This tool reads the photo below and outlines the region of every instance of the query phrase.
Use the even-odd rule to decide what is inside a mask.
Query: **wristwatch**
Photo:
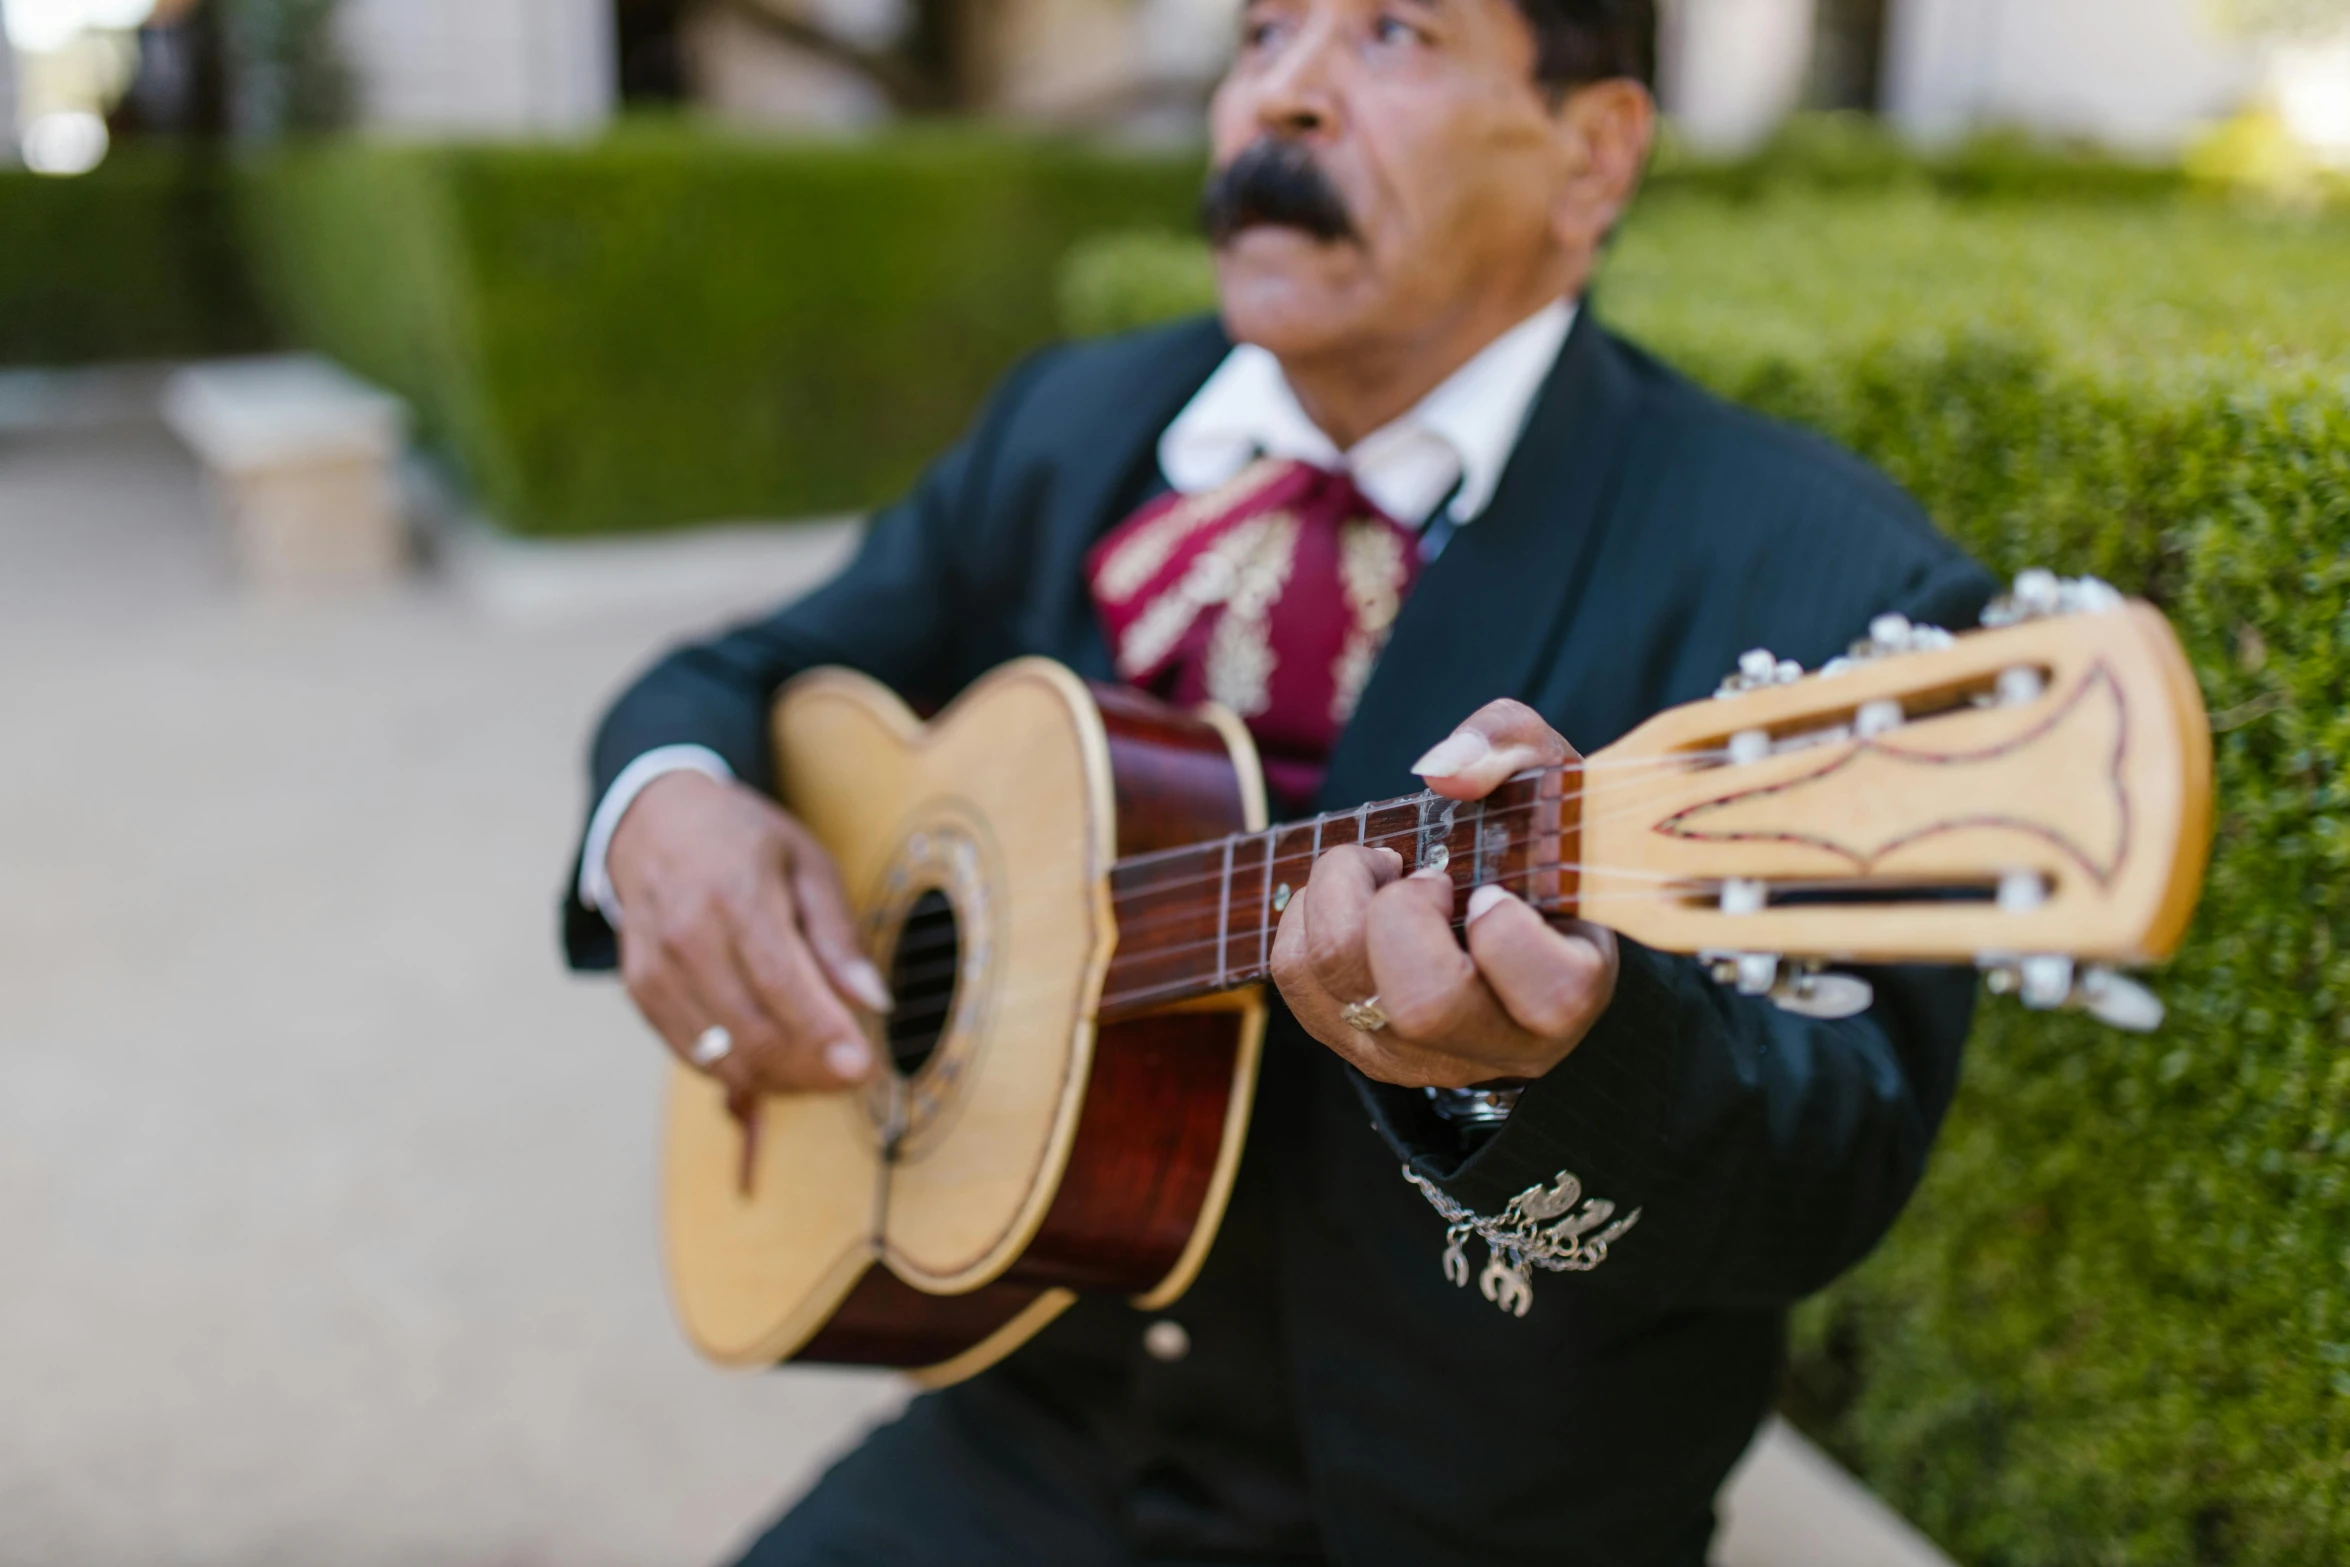
[[[1521,1084],[1496,1084],[1464,1089],[1429,1088],[1425,1090],[1434,1113],[1468,1142],[1479,1143],[1493,1136],[1508,1119],[1522,1096],[1526,1085]]]

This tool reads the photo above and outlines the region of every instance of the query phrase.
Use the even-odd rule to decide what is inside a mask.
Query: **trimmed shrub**
[[[1728,159],[1695,157],[1672,138],[1670,124],[1650,170],[1650,190],[1660,194],[1700,194],[1744,199],[1783,194],[1887,194],[1906,190],[1971,200],[2141,200],[2173,197],[2187,188],[2187,178],[2175,162],[2133,160],[2088,146],[2046,142],[2011,132],[1988,132],[1942,149],[1922,152],[1902,141],[1883,122],[1856,112],[1802,114],[1789,119],[1767,143],[1748,155]]]
[[[269,334],[244,272],[229,198],[230,172],[216,156],[197,151],[128,148],[85,177],[57,179],[0,169],[0,363],[62,364],[233,353],[265,346]]]
[[[2216,853],[2202,909],[2180,958],[2156,979],[2172,1016],[2150,1039],[1986,1001],[1960,1098],[1918,1201],[1874,1259],[1799,1316],[1790,1410],[1888,1498],[1973,1567],[2338,1563],[2350,1559],[2350,375],[2350,291],[2341,287],[2350,223],[2257,218],[2202,204],[1980,208],[1914,196],[1695,201],[1665,193],[1635,214],[1600,288],[1610,321],[1730,396],[1823,430],[1882,464],[1988,564],[2098,573],[2163,605],[2186,642],[2214,718],[2219,802]],[[1074,264],[1068,299],[1120,323],[1198,305],[1199,257],[1156,241],[1124,281],[1106,277],[1118,251],[1095,245]]]
[[[1056,330],[1055,270],[1076,239],[1108,227],[1186,222],[1200,181],[1194,158],[1120,155],[1031,140],[912,134],[871,142],[778,144],[643,129],[585,147],[397,148],[345,143],[287,155],[256,168],[249,213],[270,296],[300,337],[407,394],[502,524],[533,533],[593,533],[746,516],[788,516],[865,506],[901,489],[956,433],[990,382]]]

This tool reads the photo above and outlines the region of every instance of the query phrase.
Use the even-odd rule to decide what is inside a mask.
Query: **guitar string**
[[[1265,974],[1251,962],[1233,967],[1229,984],[1208,987],[1200,977],[1192,976],[1115,991],[1105,991],[1096,1005],[1096,1012],[1206,994],[1260,982]],[[887,1022],[901,1026],[925,1024],[950,1012],[960,997],[951,994],[915,1007],[902,1008],[887,1015]],[[1635,899],[1669,900],[1682,895],[1671,888],[1600,895],[1618,901]],[[1449,928],[1457,934],[1464,932],[1467,921],[1457,918],[1448,921]],[[1214,937],[1186,945],[1191,948],[1217,945]],[[1171,953],[1186,949],[1167,949]]]
[[[1660,754],[1648,757],[1596,758],[1534,769],[1511,775],[1501,787],[1570,772],[1586,773],[1597,768],[1636,768],[1663,769],[1693,763],[1728,760],[1730,752],[1720,748]],[[1228,834],[1229,838],[1242,843],[1276,832],[1310,829],[1318,823],[1326,825],[1348,822],[1364,809],[1379,811],[1398,809],[1441,797],[1425,791],[1416,794],[1276,825],[1263,831]],[[1153,862],[1207,850],[1220,850],[1225,839],[1220,838],[1122,857],[1115,868],[1143,867]],[[1578,799],[1594,791],[1586,789],[1558,797],[1561,801]],[[1465,805],[1476,802],[1452,802]]]
[[[1275,862],[1288,857],[1280,851],[1280,838],[1317,829],[1363,823],[1369,814],[1411,809],[1444,797],[1425,793],[1247,833],[1122,858],[1111,866],[1112,877],[1190,854],[1219,861],[1216,869],[1203,869],[1186,876],[1112,889],[1113,911],[1143,900],[1173,896],[1194,888],[1228,880],[1229,872],[1222,862],[1227,843],[1236,847],[1263,842],[1265,854]],[[1592,758],[1512,775],[1513,783],[1604,765],[1617,768],[1682,766],[1688,761],[1727,756],[1726,750],[1662,753],[1653,757]],[[1600,790],[1584,789],[1484,812],[1473,824],[1478,831],[1542,809],[1578,803]],[[1324,844],[1323,849],[1354,846],[1376,848],[1417,841],[1422,830],[1418,822],[1363,838]],[[893,958],[919,957],[961,939],[957,933],[942,930],[913,943],[900,943]],[[1193,915],[1185,911],[1151,919],[1120,918],[1121,931],[1130,935]],[[1570,831],[1579,831],[1644,809],[1635,805],[1622,811],[1579,820]],[[1486,851],[1504,857],[1525,844],[1513,836],[1502,849]],[[1266,860],[1260,859],[1247,869],[1263,872]],[[1477,802],[1448,802],[1459,807]]]
[[[1280,837],[1322,826],[1343,826],[1363,816],[1413,808],[1446,798],[1426,792],[1247,833],[1121,858],[1110,867],[1112,876],[1190,854],[1205,854],[1220,858],[1226,841],[1240,847],[1263,839],[1275,859],[1286,857],[1276,852]],[[1731,753],[1725,748],[1635,757],[1589,759],[1515,774],[1507,784],[1605,765],[1627,767],[1679,767],[1686,761],[1726,760]],[[1189,886],[1222,879],[1221,868],[1184,878],[1113,889],[1113,904],[1137,898],[1169,894]],[[1476,825],[1484,826],[1545,807],[1578,803],[1605,789],[1583,788],[1548,799],[1538,799],[1486,812]],[[1417,823],[1369,838],[1323,845],[1327,848],[1355,846],[1383,847],[1418,838],[1421,828]],[[1638,815],[1649,808],[1646,802],[1636,802],[1617,811],[1584,817],[1560,830],[1560,835]],[[1788,750],[1773,752],[1774,756],[1798,754]],[[1514,838],[1502,854],[1519,845]],[[1447,802],[1465,808],[1473,802]],[[1249,869],[1262,869],[1261,859]]]
[[[1558,831],[1535,834],[1529,841],[1514,837],[1499,852],[1501,856],[1542,837],[1563,837],[1644,813],[1652,808],[1649,802],[1641,801],[1561,825]],[[1221,869],[1112,891],[1112,905],[1174,893],[1224,879]],[[1455,832],[1463,826],[1488,826],[1547,807],[1578,803],[1597,791],[1587,790],[1549,800],[1538,800],[1488,812],[1481,822],[1455,822]],[[1416,826],[1377,834],[1368,839],[1323,845],[1324,849],[1347,847],[1392,847],[1395,843],[1418,840],[1420,829]],[[1264,834],[1249,834],[1237,841],[1245,842],[1268,837]],[[1113,869],[1113,875],[1132,861],[1120,861]],[[1395,810],[1412,801],[1378,808]],[[1263,862],[1258,860],[1247,869],[1261,870]],[[1215,841],[1215,851],[1220,857],[1222,840]],[[1296,829],[1285,827],[1274,831],[1284,834]],[[1274,853],[1275,861],[1292,856]]]
[[[1262,840],[1275,861],[1292,856],[1277,853],[1279,837],[1321,826],[1346,826],[1369,814],[1413,808],[1430,799],[1443,798],[1425,794],[1280,826],[1260,833],[1242,834],[1117,861],[1111,874],[1138,864],[1193,853],[1218,860],[1218,868],[1112,891],[1112,911],[1148,898],[1171,896],[1203,885],[1228,881],[1230,875],[1221,863],[1226,842],[1238,845]],[[1641,815],[1653,808],[1651,802],[1637,801],[1612,811],[1585,817],[1555,833],[1537,833],[1523,840],[1513,835],[1498,857],[1547,837],[1563,837],[1618,820]],[[1587,789],[1545,800],[1539,799],[1487,812],[1482,821],[1466,824],[1482,828],[1545,808],[1579,802],[1599,791]],[[893,968],[906,958],[921,958],[961,941],[960,933],[941,929],[911,943],[903,942],[893,955]],[[1359,840],[1323,845],[1324,849],[1347,847],[1391,847],[1397,843],[1416,842],[1422,829],[1416,824]],[[1200,917],[1198,909],[1186,909],[1151,919],[1123,918],[1118,921],[1121,934],[1130,938],[1155,926]],[[1588,862],[1562,863],[1550,869],[1575,869],[1582,875],[1647,876],[1660,880],[1683,879],[1671,873],[1637,872]],[[1538,770],[1540,776],[1570,770],[1564,767]],[[1265,862],[1259,860],[1244,869],[1261,873]],[[1262,934],[1262,924],[1249,927],[1245,934]],[[1214,937],[1194,945],[1214,945]],[[1519,774],[1512,781],[1522,780],[1534,774]],[[1456,821],[1454,831],[1465,824]]]
[[[1455,820],[1451,833],[1466,827],[1488,828],[1543,809],[1578,804],[1601,790],[1585,790],[1488,810],[1481,819]],[[1168,895],[1223,879],[1221,869],[1112,889],[1112,904]],[[1388,847],[1418,840],[1423,829],[1417,824],[1376,833],[1367,838],[1321,843],[1322,850],[1347,847]],[[1312,829],[1316,824],[1310,821],[1233,837],[1236,845],[1265,841],[1275,860],[1298,857],[1298,849],[1281,850],[1278,839]],[[1533,837],[1563,836],[1645,811],[1648,803],[1642,802],[1561,825],[1556,833],[1539,833]],[[1156,851],[1149,859],[1165,859],[1181,853],[1198,853],[1220,860],[1224,839],[1175,851]],[[1428,797],[1415,797],[1369,807],[1371,815],[1415,807]],[[1113,878],[1147,857],[1118,860],[1111,868]],[[1350,812],[1323,819],[1323,826],[1350,824],[1356,814]],[[1505,855],[1526,842],[1514,837],[1497,853]],[[1260,871],[1264,862],[1258,859],[1247,868]],[[1468,807],[1477,802],[1447,802]]]
[[[1237,846],[1259,841],[1274,864],[1297,855],[1280,853],[1280,839],[1319,827],[1365,825],[1370,815],[1415,808],[1442,797],[1425,793],[1249,833],[1125,858],[1113,865],[1112,874],[1189,854],[1222,859],[1226,841]],[[1580,889],[1576,905],[1695,896],[1707,879],[1581,862],[1562,861],[1517,868],[1480,882],[1455,884],[1466,890],[1485,885],[1508,887],[1544,875],[1572,872],[1584,879],[1609,878],[1686,883],[1683,889],[1630,890]],[[955,931],[939,931],[897,950],[899,983],[920,983],[960,968],[960,959],[908,972],[901,960],[924,958],[961,940]],[[1153,897],[1168,897],[1200,884],[1229,881],[1231,872],[1220,864],[1216,870],[1112,891],[1113,909]],[[1596,762],[1619,767],[1664,767],[1726,754],[1718,751],[1677,753],[1650,758],[1599,758],[1514,774],[1512,783],[1590,767]],[[1223,948],[1255,938],[1261,946],[1267,930],[1261,923],[1148,952],[1146,961],[1174,959],[1203,949]],[[1481,819],[1465,824],[1480,829],[1547,807],[1562,807],[1601,791],[1585,789],[1546,800],[1538,799],[1486,812]],[[1513,835],[1500,857],[1547,837],[1559,837],[1650,809],[1645,801],[1522,840]],[[1351,846],[1382,847],[1419,840],[1423,828],[1416,823],[1356,840],[1324,845],[1325,849]],[[1120,937],[1130,939],[1154,927],[1202,917],[1199,910],[1190,908],[1153,919],[1124,919],[1119,922]],[[1198,980],[1188,979],[1103,998],[1102,1005],[1130,1005],[1155,993],[1198,992]],[[1780,891],[1848,889],[1850,882],[1773,882]],[[923,1021],[923,1012],[891,1013],[894,1020]],[[1263,873],[1267,861],[1261,858],[1243,870]],[[1465,919],[1450,922],[1455,932],[1465,929]],[[1240,972],[1256,966],[1243,962]]]
[[[1205,987],[1195,978],[1176,979],[1103,994],[1096,1006],[1097,1012],[1188,998],[1263,982],[1270,975],[1251,964],[1235,969],[1230,983],[1214,988]],[[1669,888],[1639,891],[1602,892],[1580,900],[1578,904],[1599,901],[1625,902],[1638,900],[1657,901],[1682,896]],[[1449,927],[1456,935],[1465,936],[1467,922],[1463,917],[1449,921]],[[927,1017],[917,1013],[917,1021],[927,1021]],[[1831,888],[1839,884],[1822,884]]]
[[[1189,907],[1152,917],[1121,912],[1147,900],[1171,896],[1230,879],[1219,863],[1217,869],[1113,891],[1111,901],[1121,935],[1130,939],[1159,926],[1201,917],[1201,909]],[[1646,806],[1637,805],[1578,822],[1574,828],[1510,838],[1506,848],[1486,851],[1492,859],[1505,859],[1509,853],[1626,815],[1638,815]],[[893,952],[893,964],[909,957],[919,958],[946,946],[960,943],[960,934],[942,928],[901,944]],[[1347,847],[1389,847],[1418,840],[1417,827],[1376,834],[1365,840],[1325,844],[1324,850]],[[1581,796],[1566,796],[1554,801],[1538,801],[1490,812],[1475,826],[1488,827],[1548,806],[1567,804]],[[1186,852],[1202,852],[1221,861],[1223,840],[1215,840],[1208,846],[1187,848]],[[1265,863],[1260,859],[1242,869],[1261,875]],[[1469,855],[1453,858],[1452,865],[1471,864]],[[1274,853],[1275,863],[1302,855]],[[1244,914],[1249,906],[1244,899],[1234,907]],[[1287,833],[1293,828],[1285,827],[1277,831]]]
[[[1670,882],[1687,880],[1669,874],[1608,868],[1563,861],[1528,866],[1474,885],[1509,887],[1547,875],[1573,873],[1585,881],[1597,876]],[[1149,962],[1176,959],[1221,945],[1228,951],[1235,942],[1245,943],[1263,933],[1259,928],[1236,929],[1223,938],[1211,936],[1136,953],[1134,959]],[[1578,895],[1578,906],[1589,902],[1633,898],[1664,900],[1696,894],[1667,886],[1628,892],[1595,891]],[[915,972],[900,968],[896,977],[902,985],[939,978],[960,970],[960,957],[944,963],[934,962]],[[897,1011],[888,1015],[893,1019],[922,1019],[925,1011]],[[1450,922],[1455,931],[1463,928],[1466,921],[1456,918]],[[1456,891],[1474,890],[1468,884],[1456,884]],[[1687,881],[1691,890],[1703,885],[1702,881]],[[1187,980],[1180,983],[1196,988],[1196,981]],[[1243,970],[1256,966],[1251,963],[1238,966]]]
[[[1113,911],[1148,897],[1168,896],[1190,889],[1229,879],[1221,866],[1215,870],[1116,891],[1112,895]],[[1497,857],[1549,837],[1562,837],[1619,819],[1641,814],[1651,807],[1644,801],[1577,821],[1572,829],[1563,828],[1557,833],[1540,833],[1523,840],[1514,836]],[[922,958],[949,945],[960,944],[960,933],[941,929],[913,942],[903,942],[893,955],[893,966],[908,957]],[[1154,918],[1119,918],[1120,933],[1130,939],[1158,925],[1199,917],[1198,909],[1185,909]],[[1487,826],[1552,805],[1561,805],[1582,799],[1585,792],[1551,801],[1535,801],[1489,813],[1481,825]],[[1418,840],[1419,828],[1413,827],[1375,835],[1359,843],[1325,844],[1325,849],[1356,846],[1385,847]],[[1650,876],[1666,880],[1677,879],[1667,873],[1642,873],[1602,866],[1595,862],[1576,862],[1571,868],[1563,861],[1558,869],[1573,868],[1586,875]],[[1206,852],[1221,860],[1223,840],[1213,840],[1207,845],[1186,846],[1180,853]],[[1353,813],[1343,813],[1323,821],[1349,822]],[[1282,833],[1314,825],[1306,822],[1275,830]],[[1246,868],[1262,872],[1263,861]],[[1257,924],[1249,929],[1261,933],[1263,927]],[[1287,855],[1274,854],[1276,862]],[[1260,833],[1247,838],[1266,837]]]
[[[1511,887],[1539,876],[1573,873],[1583,884],[1602,879],[1680,882],[1681,886],[1633,889],[1580,886],[1574,900],[1578,915],[1597,904],[1681,898],[1694,901],[1719,892],[1723,880],[1607,867],[1585,862],[1558,861],[1522,867],[1478,883],[1456,883],[1456,891],[1471,891],[1480,886]],[[1227,950],[1265,934],[1265,927],[1239,927],[1220,939],[1212,936],[1128,953],[1130,961],[1149,962],[1170,961],[1221,945]],[[1854,883],[1849,879],[1773,879],[1770,884],[1773,895],[1850,892]],[[1909,890],[1932,892],[1969,883],[1920,876],[1899,882],[1875,877],[1870,885],[1884,891]],[[960,958],[944,964],[933,962],[913,971],[900,970],[901,983],[920,983],[958,970]],[[1129,939],[1136,932],[1122,925],[1120,937]],[[1465,929],[1465,918],[1450,922],[1456,931]],[[925,957],[938,943],[918,950]],[[1240,971],[1255,967],[1254,963],[1243,963]]]
[[[1184,846],[1180,851],[1160,851],[1155,858],[1165,858],[1174,853],[1196,854],[1219,862],[1217,869],[1113,890],[1111,899],[1114,910],[1150,899],[1175,895],[1190,889],[1228,879],[1221,865],[1224,840],[1210,840],[1207,844]],[[1378,833],[1367,839],[1323,844],[1325,850],[1346,847],[1386,847],[1417,840],[1419,830],[1415,827]],[[1480,825],[1490,826],[1550,804],[1565,804],[1581,796],[1565,796],[1556,801],[1540,801],[1488,811]],[[1119,918],[1120,929],[1130,935],[1170,920],[1191,917],[1198,911],[1188,910],[1154,919]],[[900,956],[960,940],[941,930],[919,942],[901,942],[895,952]],[[1290,824],[1237,840],[1244,843],[1264,838],[1271,850],[1273,836],[1310,830],[1315,823]],[[1541,834],[1527,840],[1512,839],[1504,854],[1551,834]],[[1323,825],[1352,823],[1352,813],[1326,819]],[[1122,859],[1112,867],[1112,876],[1136,862]],[[1264,863],[1260,858],[1245,869],[1261,874]],[[1275,863],[1301,855],[1273,853]]]

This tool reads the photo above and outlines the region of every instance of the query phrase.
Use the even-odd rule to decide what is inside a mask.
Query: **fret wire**
[[[1475,821],[1472,825],[1472,885],[1481,885],[1484,878],[1486,810],[1490,795],[1479,799],[1476,803],[1477,808]]]
[[[1227,838],[1224,845],[1223,858],[1222,887],[1218,925],[1218,988],[1223,989],[1228,978],[1228,952],[1227,948],[1231,895],[1231,876],[1234,854],[1234,839]]]
[[[1271,938],[1274,849],[1279,828],[1272,828],[1263,835],[1263,859],[1259,927],[1259,973],[1269,970],[1269,943]]]

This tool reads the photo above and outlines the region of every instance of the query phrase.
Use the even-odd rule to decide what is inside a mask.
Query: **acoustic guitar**
[[[869,947],[898,1003],[874,1031],[885,1069],[858,1091],[733,1103],[715,1082],[680,1067],[668,1106],[664,1197],[668,1270],[686,1333],[714,1361],[751,1367],[796,1360],[910,1368],[932,1385],[968,1375],[1010,1352],[1083,1293],[1108,1293],[1156,1310],[1183,1294],[1212,1244],[1236,1172],[1266,1019],[1263,988],[1279,916],[1321,852],[1343,844],[1386,845],[1453,878],[1458,919],[1473,887],[1501,885],[1551,917],[1592,919],[1654,949],[1701,957],[1724,984],[1792,1010],[1833,1017],[1866,1008],[1866,980],[1827,965],[1966,963],[2034,1007],[2082,1006],[2122,1026],[2152,1027],[2160,1005],[2112,968],[2162,960],[2180,941],[2200,889],[2211,811],[2209,730],[2194,677],[2160,613],[2092,581],[2063,582],[2032,572],[1963,637],[1884,616],[1850,655],[1813,674],[1754,652],[1715,697],[1663,713],[1599,753],[1517,779],[1472,805],[1423,794],[1273,828],[1249,734],[1227,711],[1180,712],[1033,658],[998,668],[928,724],[864,676],[820,669],[789,684],[772,715],[781,799],[836,856]]]

